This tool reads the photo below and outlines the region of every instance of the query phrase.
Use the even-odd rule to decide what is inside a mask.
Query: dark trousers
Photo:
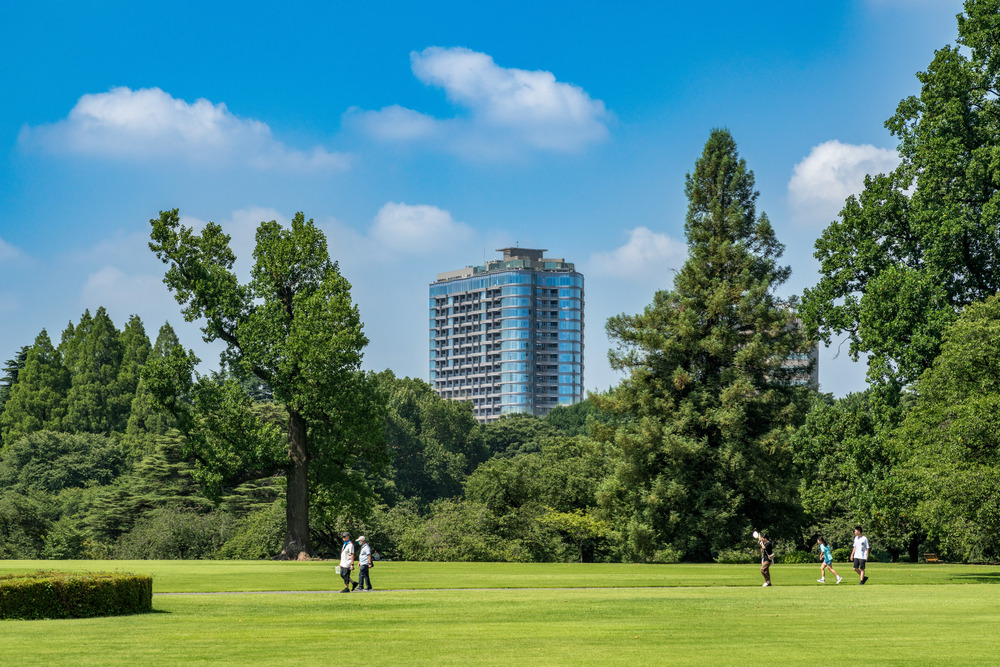
[[[369,575],[369,567],[365,565],[359,565],[359,575],[358,586],[361,588],[365,588],[370,591],[372,587]]]
[[[351,586],[354,582],[350,579],[351,571],[349,568],[342,568],[341,575],[344,581],[345,589],[351,590]]]

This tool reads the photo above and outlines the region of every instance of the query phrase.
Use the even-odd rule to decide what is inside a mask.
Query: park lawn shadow
[[[973,583],[996,584],[1000,584],[1000,571],[995,572],[968,574],[957,574],[949,579],[963,583]]]

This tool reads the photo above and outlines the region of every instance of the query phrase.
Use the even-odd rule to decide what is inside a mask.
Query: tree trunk
[[[298,412],[289,409],[288,450],[290,463],[287,476],[286,499],[286,534],[283,554],[286,559],[298,559],[300,554],[313,555],[309,529],[309,502],[307,432],[305,420]]]

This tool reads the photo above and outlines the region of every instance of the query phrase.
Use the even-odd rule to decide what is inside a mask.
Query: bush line
[[[127,573],[66,573],[50,571],[0,575],[0,619],[44,619],[79,618],[147,613],[152,611],[152,576]]]

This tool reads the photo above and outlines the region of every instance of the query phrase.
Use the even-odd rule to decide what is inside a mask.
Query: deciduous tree
[[[310,502],[343,503],[367,488],[355,465],[362,458],[375,468],[384,463],[384,403],[371,378],[359,370],[363,349],[367,342],[356,306],[351,301],[349,284],[329,257],[325,235],[299,212],[287,230],[274,221],[259,224],[250,281],[242,285],[233,270],[235,258],[222,227],[210,222],[199,233],[181,224],[177,209],[153,218],[150,248],[168,267],[165,278],[188,321],[202,320],[205,341],[224,341],[226,361],[265,382],[288,415],[283,427],[264,421],[251,410],[252,404],[244,389],[233,379],[220,383],[204,377],[192,378],[196,358],[176,348],[163,360],[149,362],[146,377],[151,392],[174,410],[180,428],[188,434],[190,451],[199,459],[207,492],[218,495],[224,485],[281,471],[287,479],[285,552],[288,557],[312,551],[309,523]]]
[[[832,336],[847,335],[852,356],[868,353],[870,382],[912,383],[937,355],[943,331],[967,305],[1000,291],[1000,99],[1000,4],[995,0],[967,0],[964,13],[958,17],[958,46],[939,49],[927,70],[918,74],[921,94],[903,99],[885,126],[899,139],[900,164],[892,173],[866,177],[863,193],[849,197],[837,221],[832,222],[816,243],[816,257],[820,260],[822,277],[818,285],[803,292],[802,319],[829,343]]]

